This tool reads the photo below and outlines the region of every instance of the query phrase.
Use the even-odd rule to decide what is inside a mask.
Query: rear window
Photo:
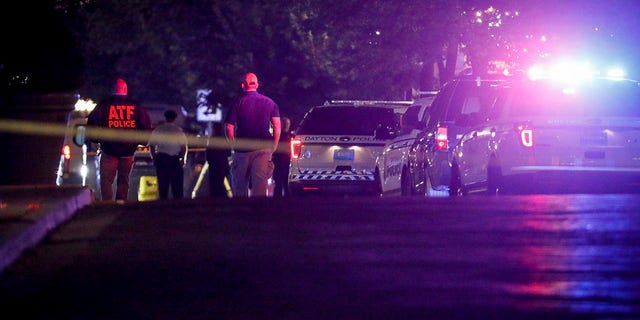
[[[561,85],[555,82],[539,81],[525,82],[522,86],[506,89],[510,92],[507,99],[505,100],[512,116],[561,116],[584,117],[640,117],[640,88],[636,82],[630,81],[599,80],[586,82],[573,86]]]
[[[361,106],[356,107],[348,106],[337,106],[333,107],[322,107],[314,108],[306,114],[296,133],[300,135],[374,135],[375,130],[380,127],[399,127],[399,115],[395,115],[392,108]]]

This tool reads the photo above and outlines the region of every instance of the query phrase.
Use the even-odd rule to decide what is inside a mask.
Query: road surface
[[[640,195],[532,195],[526,196],[439,198],[401,197],[384,199],[363,197],[339,198],[310,197],[286,199],[193,199],[124,203],[94,203],[79,210],[71,220],[52,232],[35,248],[27,251],[0,275],[0,311],[31,319],[502,319],[640,319]]]

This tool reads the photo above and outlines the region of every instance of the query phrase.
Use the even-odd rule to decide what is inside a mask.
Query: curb
[[[34,186],[19,186],[9,190],[3,188],[3,192],[0,196],[3,203],[3,211],[8,207],[25,208],[17,219],[12,219],[5,223],[0,224],[0,274],[16,260],[26,250],[37,245],[49,232],[69,219],[81,208],[93,202],[93,194],[90,188],[66,188],[54,186],[50,187]]]

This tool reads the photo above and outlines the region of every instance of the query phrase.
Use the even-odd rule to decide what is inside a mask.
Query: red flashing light
[[[62,149],[62,155],[63,155],[65,160],[69,160],[71,157],[71,149],[69,145],[65,144]]]
[[[445,127],[439,127],[437,128],[436,139],[436,150],[447,150],[448,148],[448,139],[447,134],[448,136],[448,129]]]
[[[292,138],[290,141],[290,146],[291,158],[293,159],[297,159],[300,157],[301,151],[302,142],[300,139],[296,138]]]

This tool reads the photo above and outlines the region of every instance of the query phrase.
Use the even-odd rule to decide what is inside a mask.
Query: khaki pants
[[[272,150],[268,149],[263,149],[249,152],[234,152],[232,156],[231,168],[231,184],[233,197],[248,197],[250,188],[252,197],[261,196],[267,196],[268,186],[268,179],[273,175],[274,166],[272,159]]]

